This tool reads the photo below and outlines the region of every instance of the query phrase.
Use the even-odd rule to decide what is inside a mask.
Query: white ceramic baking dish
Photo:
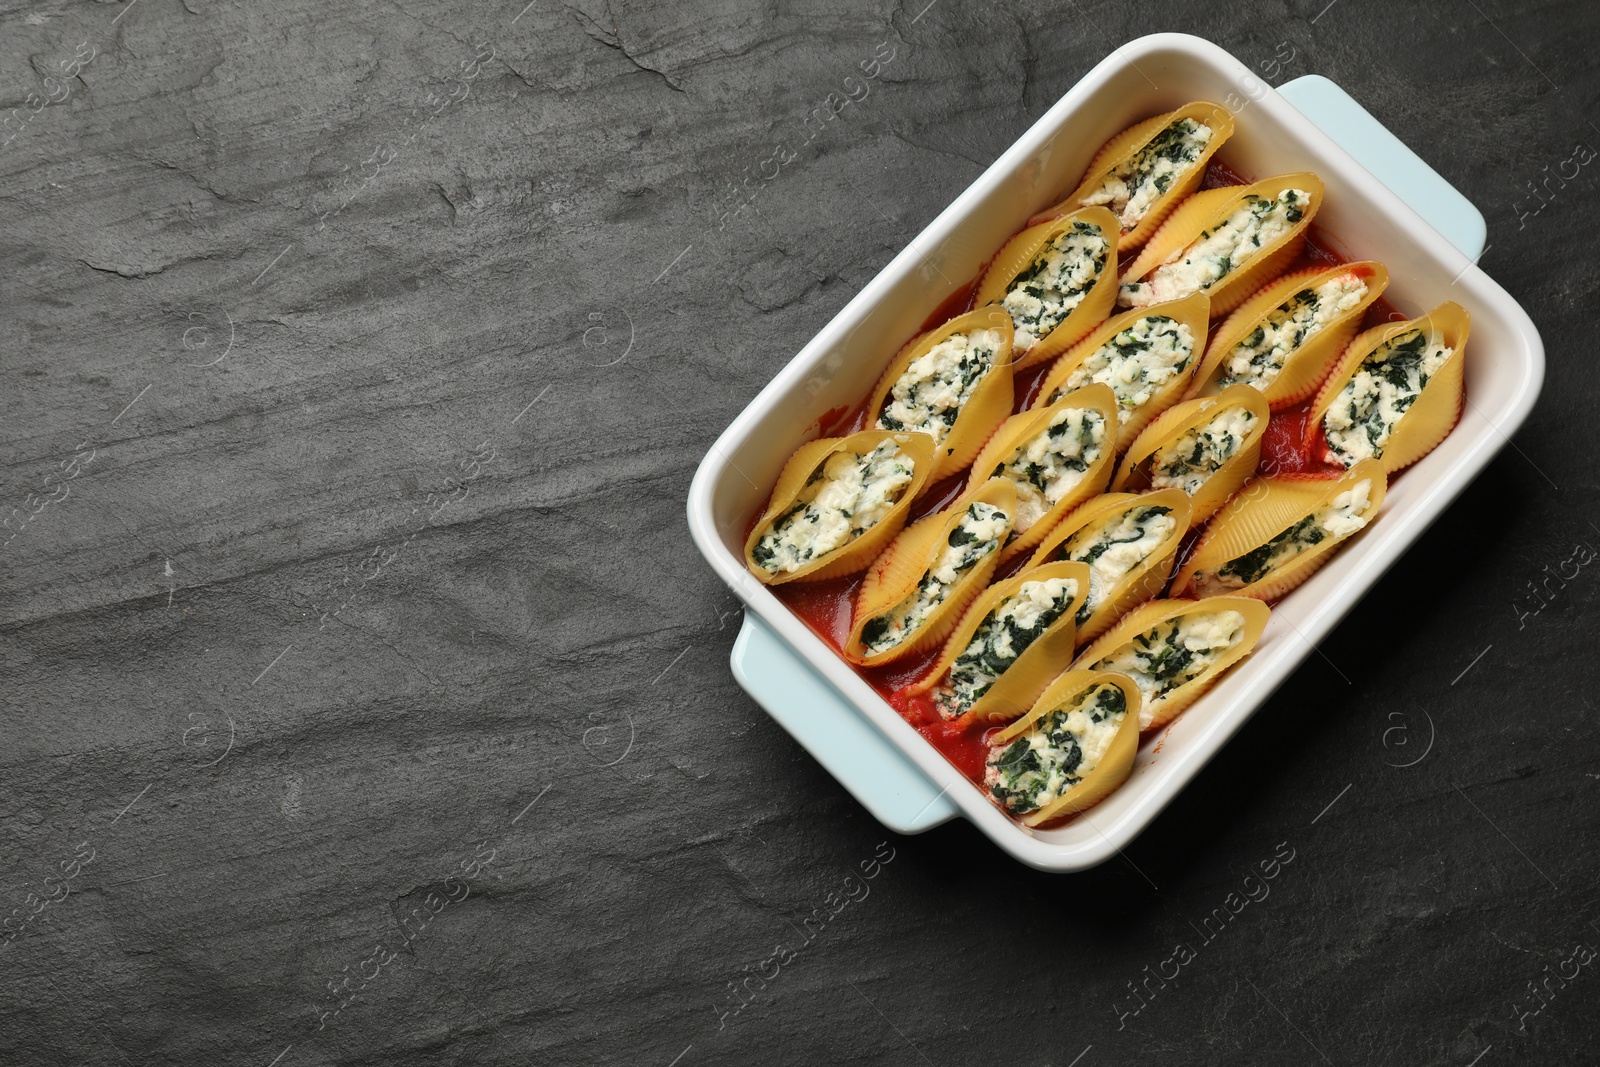
[[[741,685],[887,827],[912,834],[961,813],[1014,857],[1044,870],[1080,870],[1114,856],[1156,816],[1509,439],[1533,406],[1543,380],[1543,345],[1532,323],[1513,298],[1475,266],[1486,236],[1481,213],[1333,83],[1312,75],[1272,91],[1229,53],[1197,37],[1160,33],[1130,42],[1094,68],[867,285],[755,398],[713,445],[697,471],[688,497],[689,530],[707,561],[748,607],[731,663]],[[816,436],[824,412],[859,405],[894,352],[953,290],[973,276],[1004,241],[1077,181],[1096,147],[1133,122],[1196,98],[1226,103],[1238,113],[1238,130],[1218,157],[1248,178],[1309,169],[1326,181],[1327,198],[1317,222],[1348,257],[1382,260],[1394,279],[1386,295],[1399,311],[1414,315],[1448,298],[1473,314],[1467,365],[1468,408],[1451,436],[1389,490],[1378,520],[1309,581],[1279,603],[1255,652],[1156,738],[1146,739],[1128,782],[1103,803],[1063,827],[1035,831],[1011,821],[744,568],[740,552],[748,521],[764,503],[781,465],[798,445]]]

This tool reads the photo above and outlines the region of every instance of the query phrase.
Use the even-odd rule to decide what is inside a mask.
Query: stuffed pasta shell
[[[1445,302],[1418,319],[1383,325],[1364,332],[1352,341],[1317,394],[1307,424],[1309,435],[1324,434],[1327,458],[1348,468],[1367,458],[1381,459],[1384,469],[1392,474],[1423,458],[1445,438],[1458,421],[1464,401],[1464,352],[1471,316],[1459,304]]]
[[[1143,245],[1177,204],[1199,187],[1210,159],[1234,132],[1234,115],[1215,103],[1198,101],[1140,122],[1108,141],[1093,157],[1080,184],[1061,203],[1033,217],[1029,225],[1046,221],[1081,207],[1105,206],[1117,217],[1120,228],[1119,249],[1130,250]]]
[[[1097,382],[1111,387],[1118,404],[1118,450],[1124,450],[1151,420],[1180,399],[1188,388],[1200,353],[1205,351],[1210,302],[1203,292],[1182,299],[1125,312],[1105,322],[1056,360],[1039,388],[1039,403],[1052,404],[1071,391]]]
[[[1214,517],[1173,583],[1174,596],[1240,595],[1271,601],[1290,592],[1330,559],[1333,552],[1372,521],[1382,503],[1387,480],[1380,461],[1367,459],[1356,464],[1339,479],[1276,477],[1253,482],[1239,493]]]
[[[912,692],[928,692],[943,719],[967,722],[1009,722],[1025,712],[1073,655],[1076,614],[1088,591],[1089,568],[1078,562],[1056,562],[1023,571],[991,586],[975,599],[951,634],[939,659],[925,676],[908,688]]]
[[[907,343],[886,368],[868,401],[868,414],[877,430],[926,433],[934,440],[935,462],[928,480],[931,484],[965,468],[1012,407],[1012,329],[1009,316],[997,308],[981,308],[955,318]]]
[[[746,539],[745,554],[749,571],[766,584],[832,578],[865,569],[882,548],[903,528],[911,504],[933,467],[933,439],[927,435],[868,430],[842,437],[821,439],[802,446],[783,467],[766,508]]]
[[[1086,208],[1022,231],[1001,248],[980,280],[975,299],[978,304],[999,303],[1012,318],[1017,366],[1023,368],[1045,362],[1069,348],[1110,313],[1117,291],[1117,220],[1103,207]]]
[[[1129,777],[1137,749],[1142,695],[1133,680],[1126,675],[1082,669],[1067,671],[1049,686],[1026,715],[989,738],[983,783],[991,796],[1004,810],[1032,828],[1045,825],[1082,811],[1101,801]]]
[[[1213,397],[1188,401],[1173,407],[1149,425],[1130,446],[1110,487],[1116,491],[1177,488],[1192,498],[1190,522],[1194,526],[1206,520],[1255,473],[1269,414],[1265,397],[1251,386],[1232,386]]]
[[[1250,185],[1222,187],[1195,193],[1174,211],[1124,273],[1117,302],[1122,307],[1142,307],[1204,291],[1209,295],[1213,317],[1232,311],[1265,282],[1280,274],[1300,251],[1308,228],[1322,202],[1323,184],[1313,173],[1301,172],[1267,179]]]
[[[1156,600],[1136,608],[1081,653],[1074,667],[1122,673],[1134,679],[1142,695],[1140,730],[1150,730],[1168,723],[1210,688],[1230,666],[1250,653],[1263,632],[1271,610],[1258,599],[1236,596],[1218,596],[1197,600]]]
[[[1010,538],[1001,557],[1001,563],[1030,550],[1060,518],[1104,490],[1116,465],[1115,444],[1117,436],[1117,404],[1109,387],[1097,384],[1072,392],[1048,407],[1023,411],[1004,422],[974,461],[970,484],[974,490],[992,478],[1012,484],[1018,500]]]
[[[940,643],[955,626],[966,606],[986,586],[998,563],[1001,549],[1010,531],[1016,510],[1016,494],[1010,483],[994,479],[949,509],[926,517],[903,530],[872,565],[857,594],[850,632],[842,651],[848,660],[867,667],[887,662]]]
[[[1190,524],[1191,500],[1179,489],[1166,489],[1142,494],[1109,493],[1085,504],[1052,530],[1029,561],[1030,568],[1054,561],[1080,562],[1090,567],[1089,588],[1077,615],[1077,641],[1082,644],[1097,637],[1130,609],[1158,595],[1171,575],[1178,548]]]
[[[1389,277],[1386,268],[1373,260],[1296,272],[1266,286],[1237,309],[1217,329],[1191,386],[1190,396],[1211,395],[1233,384],[1247,384],[1261,391],[1274,411],[1302,402],[1314,392],[1358,328],[1367,309],[1386,289]]]

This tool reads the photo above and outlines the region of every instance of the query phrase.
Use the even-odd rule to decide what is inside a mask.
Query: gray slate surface
[[[1600,134],[1586,117],[1600,89],[1593,5],[1520,0],[1062,3],[569,4],[10,0],[0,1],[0,98],[15,111],[0,158],[0,490],[15,533],[0,552],[0,910],[21,933],[0,947],[0,1064],[340,1064],[1080,1063],[1574,1064],[1591,1062],[1600,976],[1572,959],[1600,941],[1596,896],[1595,569],[1530,590],[1600,536],[1594,469],[1595,168],[1587,166],[1537,215],[1529,186]],[[1526,305],[1550,346],[1548,385],[1530,426],[1126,857],[1070,879],[1022,869],[962,822],[907,840],[883,831],[733,684],[726,663],[740,615],[688,542],[682,500],[704,448],[787,358],[1010,142],[1116,44],[1156,28],[1200,32],[1257,66],[1289,42],[1297,57],[1270,80],[1320,72],[1340,82],[1481,206],[1491,223],[1486,268]],[[874,84],[719,233],[734,186],[885,41],[894,55]],[[1131,985],[1163,969],[1180,941],[1196,952],[1135,1016]],[[1208,941],[1203,920],[1258,883],[1269,889]],[[862,864],[877,875],[807,940]],[[1245,876],[1289,852],[1270,884]]]

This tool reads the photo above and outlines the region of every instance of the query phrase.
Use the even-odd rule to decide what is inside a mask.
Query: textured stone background
[[[1539,205],[1528,188],[1600,133],[1584,116],[1600,90],[1594,5],[1501,0],[1178,3],[626,3],[2,0],[0,102],[18,109],[0,132],[0,441],[0,674],[0,909],[15,937],[0,945],[0,1062],[7,1064],[330,1064],[1081,1063],[1575,1064],[1592,1062],[1600,962],[1573,973],[1578,945],[1597,946],[1595,569],[1562,583],[1578,544],[1600,545],[1594,464],[1595,165]],[[1550,346],[1546,390],[1530,425],[1322,649],[1303,669],[1127,855],[1081,877],[1024,870],[959,821],[912,840],[885,833],[731,682],[726,660],[740,615],[688,542],[682,501],[707,444],[798,347],[1056,98],[1118,43],[1158,28],[1209,35],[1275,82],[1315,71],[1340,82],[1485,210],[1492,246],[1482,265],[1526,305]],[[719,233],[737,181],[877,51],[894,53],[877,81]],[[752,975],[866,861],[878,876],[737,1013],[729,984]],[[1269,889],[1208,944],[1194,930],[1264,860],[1293,851]],[[1182,940],[1199,952],[1136,1016],[1130,990]]]

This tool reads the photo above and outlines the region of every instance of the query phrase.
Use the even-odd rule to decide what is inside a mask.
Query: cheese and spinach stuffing
[[[1103,759],[1127,713],[1127,698],[1119,687],[1102,683],[1077,696],[1071,703],[1046,713],[1009,744],[991,746],[986,764],[984,785],[1011,814],[1022,815],[1048,806],[1081,782]]]
[[[1188,367],[1194,352],[1194,338],[1188,325],[1166,316],[1155,315],[1141,318],[1113,337],[1084,360],[1049,399],[1053,403],[1067,393],[1092,383],[1103,383],[1111,387],[1122,410],[1134,410],[1149,402],[1155,393]]]
[[[1026,532],[1083,480],[1090,465],[1099,459],[1104,448],[1106,419],[1099,411],[1085,408],[1067,408],[1056,414],[1046,429],[1038,433],[1014,452],[1010,460],[996,466],[992,476],[1005,478],[1014,484],[1018,501],[1014,529],[1017,534]]]
[[[1068,577],[1025,582],[982,620],[965,649],[955,659],[950,669],[948,683],[935,690],[934,700],[943,718],[953,719],[965,714],[1045,631],[1064,615],[1078,591],[1076,582]]]
[[[1195,576],[1196,590],[1202,596],[1225,594],[1260,580],[1273,570],[1310,548],[1329,540],[1338,541],[1362,529],[1369,521],[1363,514],[1370,503],[1371,480],[1362,480],[1333,499],[1328,506],[1314,512],[1253,550],[1224,564],[1214,573],[1198,572]]]
[[[1225,463],[1239,451],[1258,419],[1255,413],[1244,407],[1230,407],[1158,449],[1150,460],[1151,488],[1179,488],[1191,496]]]
[[[1182,252],[1177,260],[1159,266],[1143,281],[1122,285],[1117,303],[1125,307],[1142,307],[1154,303],[1181,298],[1208,289],[1247,263],[1301,220],[1311,201],[1308,192],[1288,188],[1272,199],[1252,195],[1213,229],[1206,230]]]
[[[895,506],[914,477],[913,460],[891,439],[865,454],[843,451],[832,454],[811,476],[793,504],[771,527],[751,551],[755,563],[769,574],[791,573],[852,541],[880,522]]]
[[[1158,624],[1137,636],[1127,645],[1091,666],[1093,670],[1119,672],[1133,677],[1143,696],[1145,711],[1151,710],[1157,701],[1206,672],[1244,637],[1245,617],[1236,610],[1209,612],[1196,611]]]
[[[1090,566],[1090,583],[1087,595],[1077,614],[1076,623],[1081,627],[1105,600],[1108,594],[1132,571],[1141,565],[1172,536],[1177,524],[1169,507],[1138,504],[1094,527],[1079,531],[1064,542],[1057,551],[1057,560],[1084,562]]]
[[[1107,267],[1110,244],[1095,226],[1075,221],[1072,226],[1054,239],[1012,280],[1001,302],[1015,324],[1014,348],[1019,352],[1026,352],[1060,325],[1079,305]]]
[[[909,595],[888,611],[868,620],[862,631],[861,641],[871,655],[895,647],[917,629],[944,601],[959,580],[998,550],[1010,527],[1011,518],[1006,512],[984,501],[974,501],[948,536],[946,546]]]
[[[997,330],[977,330],[970,333],[954,333],[911,362],[892,386],[886,403],[877,420],[880,429],[926,433],[933,437],[936,447],[941,445],[979,382],[992,369],[1002,338]]]
[[[1227,359],[1219,384],[1224,387],[1243,382],[1263,390],[1277,378],[1291,354],[1337,319],[1353,310],[1367,294],[1367,287],[1362,279],[1352,274],[1344,274],[1328,280],[1313,288],[1301,289],[1270,312],[1264,322],[1233,348]]]
[[[1142,148],[1109,172],[1099,187],[1078,202],[1083,206],[1106,206],[1118,217],[1123,235],[1129,233],[1141,223],[1155,201],[1190,173],[1213,135],[1211,127],[1190,118],[1184,118],[1168,126]]]
[[[1454,354],[1454,349],[1430,338],[1425,331],[1413,330],[1402,334],[1379,346],[1365,358],[1357,372],[1335,398],[1323,419],[1329,449],[1348,468],[1363,459],[1381,457],[1396,426],[1440,367]]]

